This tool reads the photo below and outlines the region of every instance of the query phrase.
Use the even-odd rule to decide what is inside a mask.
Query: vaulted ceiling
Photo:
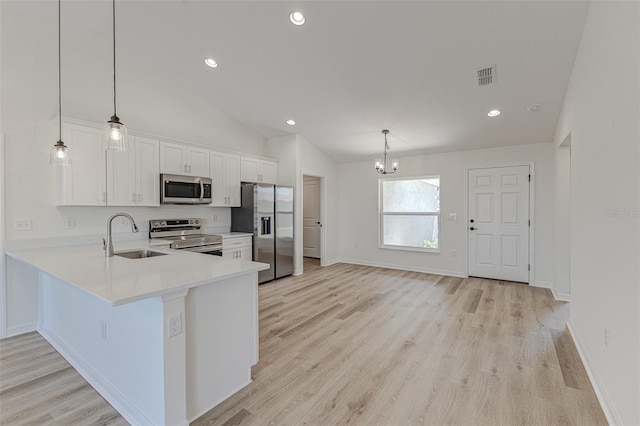
[[[590,3],[579,1],[256,1],[117,1],[118,80],[119,111],[124,118],[128,109],[145,108],[149,114],[163,114],[159,106],[163,101],[188,112],[207,105],[268,138],[297,133],[339,162],[373,158],[383,149],[382,129],[389,128],[392,155],[462,150],[509,145],[551,142]],[[63,1],[63,30],[65,98],[72,103],[109,102],[111,63],[111,2],[93,1]],[[57,38],[57,2],[2,2],[2,30],[28,25],[30,43],[49,52],[42,60],[42,69],[55,76]],[[495,64],[497,81],[489,86],[478,86],[476,70]],[[291,10],[300,10],[307,18],[304,26],[293,26],[288,19]],[[3,60],[20,60],[19,43],[2,51]],[[211,70],[202,63],[205,56],[217,59],[219,67]],[[486,113],[497,107],[503,112],[499,117],[489,118]],[[12,82],[3,79],[3,92],[20,89],[6,86]],[[293,128],[284,123],[290,117],[298,123]],[[540,105],[536,112],[526,110],[529,104]]]

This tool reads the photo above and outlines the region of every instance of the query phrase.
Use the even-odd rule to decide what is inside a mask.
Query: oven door
[[[161,204],[210,204],[212,201],[212,179],[205,177],[200,177],[162,174],[160,179],[161,189]]]
[[[209,245],[207,246],[203,246],[183,248],[182,250],[193,252],[217,256],[222,256],[223,254],[221,245]]]

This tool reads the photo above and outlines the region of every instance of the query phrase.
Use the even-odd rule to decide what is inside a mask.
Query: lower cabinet
[[[231,237],[223,238],[223,258],[232,259],[240,259],[250,261],[252,260],[252,236],[242,236],[240,237]]]

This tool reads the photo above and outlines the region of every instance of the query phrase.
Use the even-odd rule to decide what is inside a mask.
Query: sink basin
[[[116,253],[113,255],[133,259],[137,259],[153,257],[166,255],[166,253],[159,252],[150,250],[134,250],[132,251],[128,251]]]

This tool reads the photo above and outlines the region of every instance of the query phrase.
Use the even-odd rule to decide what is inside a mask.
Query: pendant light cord
[[[117,116],[116,107],[116,38],[115,33],[116,29],[115,4],[115,0],[112,1],[113,9],[113,72],[114,100],[114,116]]]
[[[61,0],[59,0],[58,3],[58,66],[58,75],[59,97],[59,140],[62,141],[62,113],[61,90]]]

